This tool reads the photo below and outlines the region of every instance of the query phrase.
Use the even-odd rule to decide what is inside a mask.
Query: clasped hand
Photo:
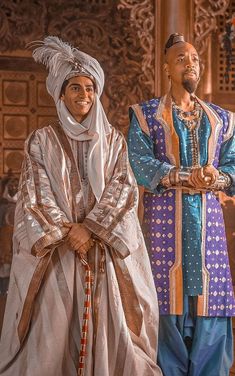
[[[94,244],[94,240],[91,238],[92,233],[86,226],[81,223],[64,223],[64,227],[69,227],[70,229],[65,239],[65,240],[72,250],[79,253],[80,254],[85,255]]]
[[[200,189],[210,189],[215,183],[219,176],[219,171],[212,165],[207,165],[203,167],[193,168],[191,173],[189,177],[189,181],[188,182],[190,186]]]

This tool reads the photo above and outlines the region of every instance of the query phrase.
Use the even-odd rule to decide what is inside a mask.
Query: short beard
[[[190,79],[183,79],[182,84],[185,90],[190,94],[194,93],[196,91],[198,83],[197,81]]]

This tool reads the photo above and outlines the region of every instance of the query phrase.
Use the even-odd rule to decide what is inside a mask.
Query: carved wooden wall
[[[30,56],[30,52],[24,49],[27,42],[41,38],[49,34],[59,36],[69,41],[97,58],[103,66],[106,76],[105,90],[102,99],[110,121],[114,125],[126,132],[128,124],[128,105],[151,97],[154,93],[158,95],[162,94],[163,83],[162,64],[162,52],[166,37],[170,32],[177,31],[183,32],[190,41],[194,42],[205,66],[204,73],[199,90],[200,96],[234,110],[233,90],[222,83],[222,75],[224,60],[223,52],[219,45],[219,40],[225,21],[226,13],[233,11],[234,0],[167,0],[163,2],[159,0],[83,0],[79,1],[65,0],[2,0],[0,7],[0,60],[1,82],[4,81],[3,73],[11,68],[12,74],[20,70],[16,56],[23,58]],[[41,69],[32,66],[32,62],[28,59],[24,68],[29,74]],[[3,129],[0,136],[9,148],[13,147],[15,136],[11,140],[5,139],[6,133]],[[0,128],[3,128],[3,121],[8,119],[2,112]],[[0,165],[0,176],[3,172],[3,161]],[[3,55],[6,61],[2,65]],[[15,142],[15,149],[20,146]],[[29,91],[27,97],[32,98]],[[1,103],[5,111],[6,105]],[[31,130],[31,125],[26,129]]]
[[[200,53],[205,65],[205,70],[200,92],[205,98],[219,105],[224,108],[235,111],[235,60],[233,60],[229,74],[229,79],[227,83],[225,79],[226,63],[226,53],[221,44],[221,37],[225,31],[226,23],[231,16],[235,13],[235,0],[206,1],[202,0],[195,0],[195,37],[196,45]],[[224,194],[220,194],[220,199],[223,206],[224,217],[226,229],[226,235],[230,260],[231,269],[233,280],[233,284],[235,287],[235,258],[234,254],[235,240],[235,233],[234,229],[235,219],[235,199],[229,197]],[[230,376],[235,375],[235,363],[230,371]],[[235,337],[235,319],[233,323],[234,339]],[[235,49],[233,45],[233,54],[235,57]]]
[[[232,53],[233,57],[230,62],[230,68],[227,73],[227,78],[226,80],[227,60],[227,54],[221,43],[217,44],[217,47],[214,51],[214,62],[212,72],[213,82],[212,99],[214,102],[219,104],[223,107],[225,107],[232,111],[235,111],[235,42],[233,42],[232,46]],[[226,29],[226,25],[229,19],[231,19],[233,14],[235,14],[235,0],[230,0],[226,13],[218,18],[218,25],[217,34],[218,35],[213,35],[212,41],[215,46],[218,39],[217,36],[220,35],[219,42]]]
[[[154,92],[154,0],[137,1],[133,0],[83,0],[79,1],[65,0],[2,0],[0,8],[0,67],[2,96],[1,101],[2,110],[0,120],[2,149],[1,150],[0,175],[5,174],[8,168],[12,168],[15,172],[19,172],[23,140],[31,130],[41,125],[40,119],[45,113],[52,114],[51,102],[49,107],[44,105],[49,100],[42,83],[46,77],[36,72],[43,68],[37,68],[28,57],[30,53],[25,50],[25,46],[29,41],[41,39],[46,35],[56,35],[76,46],[95,57],[99,60],[105,72],[106,82],[102,100],[110,121],[114,125],[118,127],[125,133],[128,126],[128,106],[145,98],[150,98]],[[22,73],[22,60],[24,65]]]
[[[197,93],[202,99],[207,99],[211,100],[215,88],[212,84],[215,78],[213,75],[216,61],[215,54],[219,47],[219,39],[221,35],[220,25],[222,19],[224,20],[229,7],[233,0],[163,0],[155,0],[155,7],[156,11],[155,22],[155,50],[156,54],[155,63],[155,93],[160,96],[169,89],[169,83],[163,72],[164,54],[163,54],[165,42],[171,33],[178,32],[183,34],[186,40],[196,46],[202,62],[202,78]]]
[[[1,89],[0,104],[1,109],[0,116],[0,122],[2,130],[0,137],[2,151],[2,155],[0,167],[2,174],[6,174],[10,168],[15,174],[20,173],[23,154],[24,141],[30,132],[37,128],[41,127],[49,121],[55,118],[55,113],[54,104],[52,100],[45,90],[45,73],[21,71],[5,71],[0,73],[0,85]]]
[[[217,68],[218,64],[218,51],[220,51],[220,38],[223,31],[221,28],[221,19],[224,23],[231,4],[231,0],[220,0],[216,1],[212,0],[194,0],[194,43],[199,53],[202,63],[203,73],[198,92],[199,96],[208,100],[215,100],[214,96],[217,89],[216,84],[217,80],[219,80],[219,76]],[[218,100],[214,101],[219,104]]]

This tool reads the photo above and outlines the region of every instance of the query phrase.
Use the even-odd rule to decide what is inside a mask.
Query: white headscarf
[[[57,37],[49,36],[40,42],[36,42],[39,46],[33,52],[33,57],[35,61],[43,63],[50,70],[46,82],[47,90],[54,99],[61,125],[68,137],[78,141],[89,140],[88,153],[88,177],[94,194],[98,202],[100,201],[105,185],[104,169],[106,160],[108,153],[107,134],[111,133],[111,126],[108,121],[99,98],[102,92],[104,84],[104,74],[100,65],[96,59],[62,41]],[[62,85],[65,80],[79,75],[80,76],[88,76],[94,81],[97,93],[95,93],[95,100],[86,118],[80,124],[75,120],[65,105],[63,100],[60,99]]]

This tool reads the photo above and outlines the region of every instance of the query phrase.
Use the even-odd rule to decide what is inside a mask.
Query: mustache
[[[195,69],[193,68],[187,68],[184,72],[183,74],[192,73],[194,73],[197,77],[197,73]]]

